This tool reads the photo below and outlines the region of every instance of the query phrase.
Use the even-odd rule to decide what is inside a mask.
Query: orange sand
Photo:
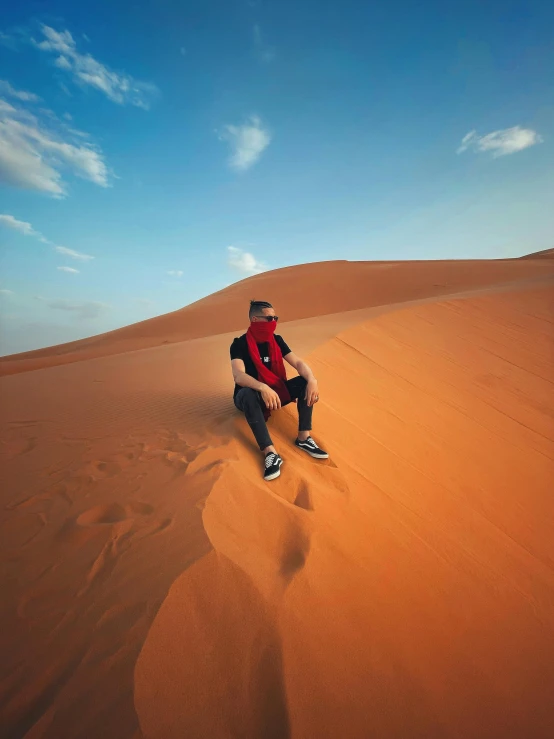
[[[255,276],[175,313],[88,340],[2,359],[2,433],[0,734],[11,739],[280,739],[455,738],[551,739],[554,728],[554,259],[545,253],[531,259],[479,262],[310,264]],[[330,461],[316,462],[289,444],[295,433],[294,408],[278,412],[270,421],[273,438],[285,461],[281,478],[269,484],[260,479],[260,458],[243,417],[233,409],[228,345],[244,328],[243,312],[251,296],[272,300],[286,321],[280,330],[295,351],[308,359],[319,380],[322,399],[315,409],[315,436],[331,453]]]

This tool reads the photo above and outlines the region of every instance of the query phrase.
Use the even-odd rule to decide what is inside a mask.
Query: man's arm
[[[290,352],[282,358],[289,363],[298,373],[301,376],[309,382],[310,380],[315,379],[312,371],[305,361],[304,361],[292,352]]]
[[[307,381],[306,398],[308,406],[311,406],[319,400],[318,380],[315,378],[311,369],[306,362],[294,354],[294,352],[288,352],[283,358]]]
[[[281,401],[279,396],[274,390],[264,383],[262,383],[246,373],[244,360],[237,358],[231,360],[233,377],[236,384],[242,387],[251,388],[261,393],[263,401],[266,406],[269,410],[276,410],[281,407]]]
[[[260,392],[267,386],[260,382],[253,377],[247,374],[245,370],[244,360],[236,358],[231,360],[233,377],[236,384],[242,387],[248,387]]]

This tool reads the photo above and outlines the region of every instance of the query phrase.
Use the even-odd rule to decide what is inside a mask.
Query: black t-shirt
[[[231,359],[243,359],[246,373],[258,380],[258,374],[255,365],[250,356],[247,343],[246,334],[234,339],[231,345],[230,350]],[[269,354],[269,342],[257,343],[260,354],[260,357],[265,366],[272,370]],[[275,339],[282,352],[284,358],[291,350],[280,335],[275,334]],[[239,385],[235,384],[234,397],[241,388]]]

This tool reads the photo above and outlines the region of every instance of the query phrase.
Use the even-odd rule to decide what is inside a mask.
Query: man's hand
[[[281,401],[279,396],[277,392],[270,387],[264,384],[264,387],[260,390],[262,398],[268,410],[276,410],[281,408]]]
[[[319,396],[318,383],[316,379],[312,377],[307,383],[306,392],[305,398],[309,407],[313,406],[319,400]]]

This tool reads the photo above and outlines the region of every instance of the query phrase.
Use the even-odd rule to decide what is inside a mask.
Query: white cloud
[[[76,269],[71,267],[63,266],[58,266],[57,269],[64,272],[69,273],[76,274],[80,271]]]
[[[76,136],[79,132],[72,131],[50,114],[41,120],[23,108],[14,106],[0,98],[0,181],[16,187],[43,192],[56,197],[63,197],[66,193],[66,186],[62,178],[62,171],[67,170],[102,187],[108,187],[108,171],[101,152],[89,143],[83,143],[82,136]]]
[[[266,271],[267,267],[256,259],[253,254],[247,252],[240,248],[232,246],[227,247],[228,253],[228,264],[241,272],[248,274],[257,274]]]
[[[183,56],[187,55],[186,54],[186,47],[182,46],[181,48],[180,46],[180,54]]]
[[[54,250],[59,253],[77,260],[86,261],[94,259],[94,257],[90,255],[84,254],[62,246],[56,246]]]
[[[12,295],[13,293],[14,292],[8,289],[0,289],[0,295]]]
[[[151,102],[159,93],[157,87],[151,83],[135,80],[132,76],[122,72],[116,72],[95,59],[89,53],[81,54],[77,49],[77,45],[71,33],[67,30],[59,32],[47,25],[43,25],[41,31],[45,39],[35,43],[38,49],[45,52],[56,54],[54,63],[58,68],[71,74],[73,81],[78,84],[90,86],[103,93],[112,101],[119,104],[129,104],[145,109],[149,109]]]
[[[183,275],[183,271],[181,270],[171,270],[166,273],[171,276],[180,277]]]
[[[243,171],[252,166],[259,158],[271,141],[271,137],[267,129],[264,129],[258,116],[252,116],[247,123],[241,126],[226,125],[223,131],[220,135],[220,139],[228,141],[232,148],[233,153],[229,161],[230,166],[236,170]]]
[[[24,102],[37,102],[41,100],[39,96],[33,93],[21,90],[15,89],[9,82],[4,80],[0,80],[0,93],[1,93]]]
[[[6,214],[0,214],[0,224],[11,229],[16,230],[27,236],[33,236],[39,238],[44,238],[40,232],[35,231],[30,223],[18,220],[14,216]]]
[[[478,152],[482,152],[491,151],[494,158],[518,152],[536,144],[542,143],[543,139],[538,133],[530,129],[525,129],[518,126],[511,128],[495,131],[480,137],[475,130],[469,132],[463,139],[457,151],[458,154],[462,153],[469,149]]]
[[[265,43],[263,37],[260,25],[256,24],[253,27],[253,31],[254,47],[257,55],[260,60],[267,63],[271,62],[275,57],[275,51]]]
[[[57,246],[38,231],[35,230],[30,223],[18,220],[14,216],[6,214],[0,214],[0,225],[10,228],[19,232],[26,236],[33,236],[43,243],[54,246],[55,251],[62,255],[70,257],[77,260],[86,261],[94,259],[93,256],[81,253],[63,246]],[[59,268],[65,271],[77,271],[70,268]]]
[[[66,70],[71,70],[72,68],[71,64],[67,58],[68,57],[60,56],[55,59],[54,64],[56,66],[61,69]]]
[[[61,310],[73,313],[82,319],[91,319],[99,316],[111,307],[109,305],[95,301],[74,302],[62,299],[50,300],[36,295],[36,299],[45,303],[50,308],[56,310]]]
[[[7,47],[7,48],[14,49],[16,45],[15,40],[13,36],[4,32],[0,31],[0,44]]]

